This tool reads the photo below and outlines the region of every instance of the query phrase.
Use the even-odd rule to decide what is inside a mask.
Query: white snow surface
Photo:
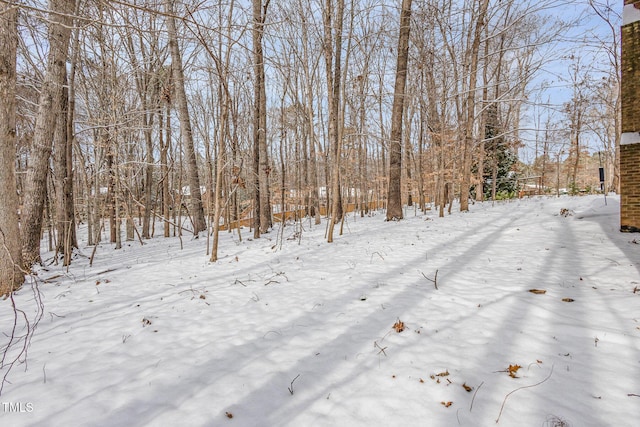
[[[543,197],[496,203],[475,203],[467,213],[455,212],[440,219],[435,210],[422,214],[409,207],[402,222],[385,222],[382,211],[368,217],[348,215],[342,235],[329,245],[324,238],[326,222],[316,227],[305,220],[300,237],[294,224],[284,228],[282,243],[278,223],[272,232],[254,241],[246,228],[240,242],[237,233],[222,232],[219,262],[209,263],[206,238],[183,237],[183,250],[177,237],[127,242],[120,251],[105,242],[98,247],[93,265],[89,266],[90,247],[68,269],[52,264],[38,271],[38,286],[44,308],[25,361],[11,370],[0,399],[0,426],[282,426],[639,426],[640,414],[640,235],[619,232],[619,198],[587,197]],[[36,310],[33,279],[15,294],[16,305],[32,320]],[[5,345],[15,319],[9,298],[0,302],[0,344]],[[398,333],[392,326],[401,320],[406,328]],[[530,289],[546,290],[546,294],[533,294]],[[19,319],[17,335],[25,333]]]

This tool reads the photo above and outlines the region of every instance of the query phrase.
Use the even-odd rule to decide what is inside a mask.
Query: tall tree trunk
[[[54,179],[57,196],[54,201],[56,218],[57,240],[56,251],[64,256],[63,265],[68,266],[71,261],[72,248],[77,247],[77,243],[75,235],[75,224],[73,200],[72,136],[69,132],[73,129],[69,121],[71,117],[68,88],[64,86],[60,112],[57,117],[53,143],[54,149]]]
[[[147,239],[152,237],[150,232],[151,226],[151,213],[154,208],[153,191],[153,172],[155,164],[154,164],[152,131],[153,123],[153,117],[155,113],[153,111],[149,112],[145,111],[143,119],[144,132],[146,145],[146,159],[144,187],[144,201],[145,207],[142,230],[142,237]],[[144,110],[148,107],[142,106]],[[143,105],[147,103],[144,101]]]
[[[146,150],[144,188],[144,212],[142,224],[142,238],[151,239],[151,229],[152,213],[155,203],[153,199],[153,172],[155,167],[153,139],[153,132],[154,120],[159,108],[159,80],[155,66],[157,55],[156,49],[151,49],[151,58],[146,52],[142,35],[140,33],[140,51],[136,51],[131,32],[128,31],[126,40],[128,53],[135,73],[135,84],[142,110],[141,117]],[[142,61],[139,63],[137,55],[141,56]]]
[[[218,259],[218,247],[219,239],[220,219],[222,207],[222,190],[223,172],[225,161],[225,143],[228,137],[228,126],[229,106],[230,100],[228,96],[228,92],[225,91],[225,95],[221,95],[221,101],[223,102],[219,126],[217,141],[213,142],[217,145],[216,155],[217,155],[215,187],[213,191],[214,204],[213,227],[213,238],[210,261],[215,263]]]
[[[75,0],[51,0],[50,5],[48,39],[50,47],[47,62],[47,68],[40,93],[34,133],[29,165],[27,171],[22,223],[22,231],[23,254],[25,266],[29,267],[40,260],[40,242],[42,227],[43,212],[46,195],[46,189],[56,118],[61,112],[62,89],[66,81],[66,63],[72,23],[72,17],[75,7]]]
[[[72,48],[71,71],[68,80],[65,72],[60,107],[60,111],[57,117],[53,143],[54,155],[54,178],[57,195],[55,199],[56,226],[58,239],[56,250],[58,254],[63,254],[63,265],[68,266],[71,262],[72,249],[78,247],[76,232],[73,179],[74,181],[73,156],[74,136],[73,127],[75,100],[74,84],[76,67],[79,50],[79,30],[76,30]]]
[[[489,0],[482,0],[475,23],[474,33],[469,60],[470,64],[469,80],[466,107],[466,122],[464,134],[463,153],[462,176],[460,199],[460,211],[469,211],[469,200],[471,180],[471,175],[472,153],[474,146],[473,136],[475,121],[475,101],[477,82],[478,58],[482,32],[485,24],[486,14],[488,7]]]
[[[269,180],[270,170],[266,138],[267,119],[266,114],[266,91],[263,48],[262,44],[264,27],[269,0],[262,4],[262,0],[252,0],[254,25],[253,34],[255,92],[254,119],[254,154],[258,156],[257,165],[257,170],[253,169],[257,174],[258,193],[256,197],[256,221],[259,216],[259,233],[267,233],[272,225]]]
[[[488,104],[489,72],[489,61],[485,59],[483,67],[483,78],[482,101],[481,105],[482,111],[482,122],[480,127],[484,129],[484,135],[480,143],[479,153],[477,157],[477,175],[475,189],[475,200],[479,202],[484,201],[484,191],[485,155],[486,146],[488,137],[487,132],[487,112]],[[489,46],[490,44],[488,40],[489,36],[488,28],[486,28],[485,33],[487,37],[484,48],[484,57],[489,59]],[[496,88],[499,87],[499,76],[496,79]],[[498,70],[501,66],[500,60],[498,61]],[[498,99],[495,97],[494,102]],[[500,51],[502,53],[502,45]]]
[[[316,147],[317,143],[314,125],[314,108],[313,104],[314,100],[313,80],[314,72],[311,67],[306,65],[311,63],[309,51],[309,39],[307,27],[307,23],[303,16],[302,29],[303,59],[304,66],[303,70],[305,78],[305,97],[306,130],[309,149],[309,169],[310,173],[309,198],[309,214],[314,216],[314,223],[318,226],[321,222],[319,194],[319,185]]]
[[[194,145],[192,129],[189,113],[184,80],[184,72],[182,64],[182,58],[178,44],[173,5],[173,0],[164,0],[165,11],[168,15],[167,20],[167,25],[170,51],[172,62],[171,66],[175,91],[176,104],[181,126],[181,134],[183,147],[186,158],[188,181],[190,192],[190,210],[193,220],[193,231],[196,236],[202,231],[206,230],[206,224],[201,195],[197,158]]]
[[[388,203],[386,220],[399,220],[403,218],[401,190],[402,160],[402,140],[405,91],[407,73],[412,0],[403,0],[400,21],[400,29],[398,41],[398,53],[392,112],[390,141],[389,148],[389,170]]]
[[[329,112],[329,123],[328,136],[331,148],[331,161],[332,165],[331,176],[331,217],[328,232],[328,243],[333,242],[333,233],[334,225],[343,217],[342,207],[340,177],[341,137],[339,130],[341,82],[342,68],[341,62],[344,9],[344,0],[337,0],[337,4],[335,28],[335,47],[333,47],[333,30],[332,18],[334,11],[332,0],[327,0],[324,11],[325,41],[324,51],[326,66]]]
[[[66,135],[67,135],[65,151],[66,159],[66,168],[64,188],[65,215],[69,226],[64,240],[68,242],[69,247],[78,248],[76,228],[75,208],[74,183],[75,176],[73,164],[75,140],[74,126],[75,110],[75,85],[77,66],[77,62],[79,54],[79,30],[76,29],[72,49],[73,55],[67,91],[68,107],[66,123],[67,127]],[[65,254],[65,265],[70,265],[70,252]],[[76,14],[78,9],[76,3]]]
[[[169,189],[169,173],[168,154],[171,144],[170,102],[170,98],[167,91],[164,98],[165,99],[166,115],[160,107],[159,127],[158,131],[159,137],[161,170],[162,183],[161,187],[163,220],[164,220],[163,235],[165,238],[170,237],[171,199]]]
[[[407,206],[411,207],[414,205],[413,198],[413,186],[412,182],[413,178],[413,165],[415,158],[413,152],[413,148],[410,137],[411,135],[411,130],[410,119],[405,128],[404,132],[406,132],[404,144],[405,148],[404,152],[405,158],[405,171],[407,182]]]
[[[420,210],[424,212],[426,204],[424,192],[424,163],[423,158],[424,154],[425,134],[426,122],[424,100],[421,96],[419,102],[419,125],[418,148],[418,157],[416,171],[418,182],[418,194]],[[425,77],[421,77],[421,88],[422,86],[422,82]]]
[[[106,203],[109,219],[110,243],[116,243],[117,238],[116,213],[117,209],[116,192],[116,173],[114,163],[114,152],[115,150],[111,144],[116,144],[112,141],[106,141],[107,147],[106,162],[108,177]]]
[[[21,270],[22,266],[22,259],[18,213],[18,199],[15,173],[16,141],[16,55],[18,38],[17,25],[18,8],[11,1],[0,6],[0,44],[2,48],[0,52],[0,96],[3,101],[0,105],[0,189],[0,251],[0,296],[5,295],[19,288],[24,283],[24,275]]]

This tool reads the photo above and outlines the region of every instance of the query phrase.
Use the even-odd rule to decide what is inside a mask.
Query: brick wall
[[[628,144],[621,146],[620,161],[620,177],[621,231],[632,232],[640,232],[640,144]]]
[[[638,17],[640,13],[640,0],[624,0],[624,24],[622,28],[622,131],[623,135],[620,156],[620,197],[621,208],[620,219],[621,231],[630,232],[640,232],[640,21]]]

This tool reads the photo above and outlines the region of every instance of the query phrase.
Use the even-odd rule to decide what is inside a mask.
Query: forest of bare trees
[[[0,1],[0,93],[2,97],[0,163],[0,294],[16,289],[34,263],[42,263],[41,243],[56,255],[51,262],[72,263],[74,249],[109,242],[117,249],[126,241],[189,234],[209,239],[211,261],[217,260],[218,232],[242,232],[241,226],[250,227],[255,239],[270,231],[279,220],[319,222],[328,217],[327,241],[331,242],[348,212],[366,215],[373,209],[387,209],[387,219],[401,219],[408,209],[437,209],[442,216],[457,198],[463,211],[473,202],[512,196],[535,186],[538,192],[587,191],[597,182],[597,166],[605,166],[607,190],[615,191],[618,185],[619,119],[619,5],[609,0],[576,2],[585,13],[566,13],[577,8],[557,0],[422,0],[384,1],[322,0],[197,2],[189,0],[103,1],[99,0]]]

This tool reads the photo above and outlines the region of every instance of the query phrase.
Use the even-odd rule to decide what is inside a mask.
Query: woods
[[[606,190],[617,191],[618,180],[620,86],[617,18],[611,1],[588,2],[607,31],[599,33],[577,14],[558,13],[557,1],[437,0],[388,2],[329,0],[199,2],[171,0],[103,1],[67,0],[1,2],[0,92],[6,101],[2,106],[0,227],[3,238],[0,293],[5,294],[23,283],[22,271],[44,262],[72,263],[75,250],[107,240],[117,250],[125,242],[186,235],[213,237],[211,261],[217,261],[218,232],[234,232],[242,239],[240,224],[251,229],[253,239],[271,233],[284,218],[313,226],[328,217],[326,240],[332,243],[349,211],[365,216],[373,209],[386,209],[386,219],[403,219],[408,209],[437,210],[441,217],[457,198],[460,210],[469,210],[471,203],[533,193],[588,192],[598,189],[597,167],[606,169]],[[41,241],[57,254],[52,261],[40,258]],[[572,31],[589,28],[578,36]]]

